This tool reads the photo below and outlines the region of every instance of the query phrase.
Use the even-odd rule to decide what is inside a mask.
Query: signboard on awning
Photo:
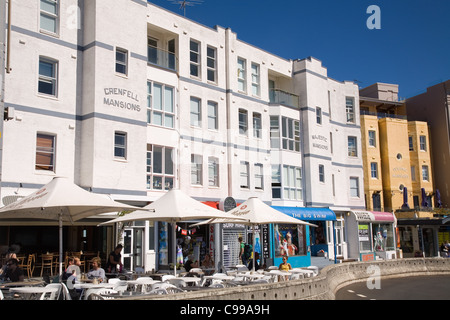
[[[386,212],[368,211],[362,211],[352,210],[351,213],[355,216],[357,221],[372,222],[395,222],[395,218],[393,213]]]
[[[293,207],[275,206],[271,207],[286,214],[290,216],[301,220],[310,221],[336,221],[336,215],[331,209],[327,208],[323,208],[301,207]]]

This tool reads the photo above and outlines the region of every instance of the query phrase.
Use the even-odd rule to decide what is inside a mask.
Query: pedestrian
[[[16,258],[11,258],[7,261],[6,265],[7,267],[4,273],[4,278],[12,282],[20,282],[24,281],[24,273],[23,269],[19,267],[19,262]]]

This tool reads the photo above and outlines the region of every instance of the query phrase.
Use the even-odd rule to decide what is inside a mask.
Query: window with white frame
[[[282,149],[294,151],[300,152],[300,130],[299,121],[286,117],[282,117]]]
[[[293,166],[283,165],[283,175],[282,179],[283,189],[283,199],[290,200],[303,200],[302,189],[302,174],[301,167],[297,167]]]
[[[240,108],[238,112],[239,128],[239,134],[244,135],[248,135],[248,114],[247,110],[241,109]]]
[[[359,198],[360,197],[359,184],[359,178],[357,177],[350,177],[350,195],[351,197],[355,197]]]
[[[252,63],[251,66],[252,86],[252,95],[259,97],[260,95],[260,65],[255,63]]]
[[[174,166],[173,153],[174,149],[169,147],[152,145],[148,143],[147,148],[147,165],[146,169],[147,179],[147,189],[158,190],[171,190],[173,187],[175,177],[174,174]]]
[[[126,159],[127,157],[127,134],[124,132],[115,131],[114,136],[114,157],[118,159]]]
[[[191,97],[190,100],[190,122],[191,126],[197,127],[201,127],[201,122],[202,118],[201,113],[201,101],[200,99],[195,97]]]
[[[120,48],[116,48],[116,54],[115,71],[120,74],[127,75],[128,71],[128,51],[124,49]]]
[[[254,111],[253,116],[253,136],[256,138],[262,138],[262,121],[261,114],[259,113],[255,113]]]
[[[370,166],[371,168],[371,178],[376,179],[378,179],[378,163],[376,162],[371,162]]]
[[[263,169],[263,164],[256,163],[255,165],[254,163],[254,175],[255,189],[259,190],[263,190],[264,188]]]
[[[55,167],[56,145],[56,136],[48,134],[37,133],[36,140],[36,147],[35,170],[43,170],[48,171],[55,172]]]
[[[53,34],[58,34],[59,22],[59,0],[40,0],[40,30],[43,31],[49,32]]]
[[[279,149],[280,147],[280,132],[279,117],[277,116],[270,116],[270,142],[271,148],[275,149]]]
[[[316,107],[316,123],[321,125],[322,123],[322,111],[320,107]]]
[[[162,126],[168,128],[174,128],[175,124],[174,120],[175,116],[174,88],[166,85],[147,81],[147,123],[155,125]]]
[[[208,160],[208,181],[209,181],[208,185],[211,187],[219,187],[219,162],[218,158],[213,157],[209,157]]]
[[[272,176],[271,174],[272,179],[272,184],[271,182],[272,190],[272,198],[275,199],[281,199],[282,182],[281,179],[281,166],[279,165],[273,165],[271,166],[272,170]]]
[[[190,40],[190,75],[196,77],[200,77],[201,72],[200,71],[200,65],[201,61],[200,54],[200,43],[194,40]]]
[[[325,174],[324,165],[319,165],[318,169],[319,171],[319,182],[320,182],[324,183],[325,181]]]
[[[420,140],[420,151],[427,151],[427,147],[426,136],[421,135],[419,138]]]
[[[355,123],[355,99],[352,97],[346,97],[346,121],[349,123]]]
[[[217,82],[217,49],[213,47],[208,46],[207,49],[207,80],[213,82]]]
[[[208,129],[213,130],[218,130],[218,105],[217,103],[212,101],[208,101]]]
[[[422,166],[422,180],[425,181],[429,181],[429,167],[427,165],[423,165],[425,166]]]
[[[56,97],[57,96],[58,76],[58,61],[43,57],[39,57],[39,67],[38,90],[39,94],[43,94]]]
[[[372,130],[369,130],[368,133],[368,140],[369,146],[374,147],[376,147],[376,131]]]
[[[202,183],[203,177],[202,173],[203,169],[203,159],[202,155],[191,154],[191,184],[194,185],[203,185],[203,181]]]
[[[242,188],[249,189],[250,185],[249,166],[249,162],[243,161],[241,161],[240,164],[240,187]]]
[[[357,138],[353,136],[349,136],[348,139],[348,156],[353,157],[357,157]]]
[[[237,61],[237,67],[238,87],[238,91],[244,92],[245,94],[246,90],[246,60],[242,58],[238,58]]]

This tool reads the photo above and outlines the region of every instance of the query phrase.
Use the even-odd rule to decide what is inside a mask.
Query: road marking
[[[367,298],[368,297],[362,294],[358,294],[356,295],[363,298]]]

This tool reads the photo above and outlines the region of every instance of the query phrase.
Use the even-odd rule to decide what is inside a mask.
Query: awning
[[[290,216],[301,220],[310,221],[336,221],[336,215],[331,209],[327,208],[300,207],[293,207],[275,206],[271,207]]]
[[[387,212],[368,211],[356,210],[351,210],[350,212],[355,216],[357,221],[374,222],[395,222],[395,217],[393,213]]]

